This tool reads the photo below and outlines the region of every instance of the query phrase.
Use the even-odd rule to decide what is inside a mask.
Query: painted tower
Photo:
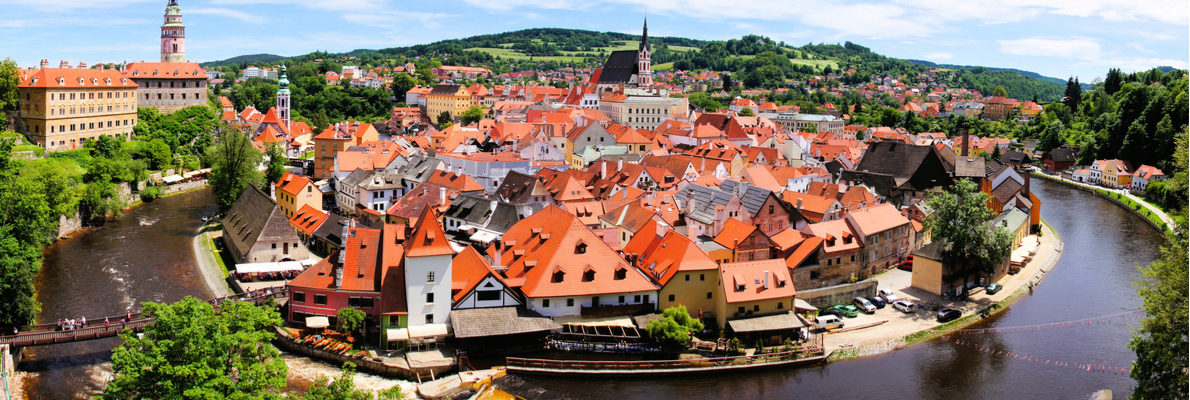
[[[161,61],[181,63],[186,62],[185,51],[185,28],[181,21],[181,15],[180,8],[176,0],[170,0],[167,6],[164,17],[164,23],[161,28]]]
[[[647,18],[644,22],[643,31],[637,58],[638,65],[637,82],[637,86],[643,88],[651,87],[652,83],[652,76],[650,54],[647,30]]]
[[[279,88],[276,94],[276,103],[277,115],[280,120],[280,123],[284,125],[286,132],[290,132],[290,97],[289,82],[286,73],[286,67],[282,64],[279,79]]]

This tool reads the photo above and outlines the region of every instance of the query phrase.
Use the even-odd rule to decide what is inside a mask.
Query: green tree
[[[999,85],[997,85],[994,90],[993,92],[993,96],[995,96],[1004,97],[1008,95],[1006,90],[1003,86]]]
[[[1001,158],[1001,154],[1000,147],[998,146],[993,146],[993,151],[991,155],[992,160],[1000,160]]]
[[[483,109],[479,106],[473,106],[464,111],[462,115],[462,121],[461,123],[465,126],[479,121],[484,118],[484,114]]]
[[[269,146],[267,156],[268,160],[265,175],[266,185],[272,185],[280,180],[285,172],[285,167],[288,160],[285,155],[283,146],[279,144],[274,144]]]
[[[666,308],[663,312],[660,319],[650,322],[646,329],[650,337],[659,342],[667,344],[684,346],[691,341],[691,334],[703,330],[704,326],[701,322],[691,316],[684,305]]]
[[[988,221],[997,215],[988,207],[989,195],[980,191],[975,183],[964,178],[955,182],[948,190],[931,195],[927,199],[927,203],[934,211],[923,223],[925,230],[929,232],[934,242],[939,242],[943,247],[942,255],[947,262],[958,263],[966,267],[990,275],[996,265],[1004,261],[1011,251],[1012,234],[1005,230],[990,226]]]
[[[148,144],[149,165],[152,170],[163,170],[168,169],[173,159],[173,154],[169,145],[159,138],[153,138]]]
[[[337,310],[336,315],[339,327],[343,332],[353,333],[361,327],[367,315],[363,312],[354,308],[348,307],[344,307]]]
[[[1159,258],[1148,265],[1140,268],[1141,273],[1135,283],[1138,296],[1143,299],[1143,307],[1147,316],[1141,323],[1140,328],[1128,345],[1138,355],[1130,375],[1138,384],[1131,396],[1136,399],[1184,399],[1190,396],[1190,382],[1185,368],[1190,362],[1186,332],[1190,329],[1187,322],[1190,318],[1187,312],[1188,306],[1187,290],[1190,289],[1187,250],[1187,229],[1184,220],[1171,232],[1167,233],[1166,242],[1161,251]]]
[[[1111,95],[1117,92],[1121,89],[1123,75],[1120,69],[1116,68],[1111,68],[1106,75],[1103,86],[1104,93]]]
[[[34,280],[40,267],[41,259],[39,248],[21,242],[9,232],[10,226],[0,227],[0,332],[11,333],[13,328],[33,323],[34,319],[40,308],[35,296]]]
[[[1053,121],[1048,123],[1042,132],[1036,146],[1036,149],[1043,152],[1047,152],[1055,148],[1059,147],[1064,143],[1063,134],[1065,127],[1061,121]]]
[[[748,107],[745,107],[740,110],[739,115],[742,116],[754,116],[755,114],[752,109]]]
[[[324,377],[319,377],[310,388],[307,392],[298,398],[300,400],[372,400],[374,397],[370,391],[356,388],[354,381],[355,369],[355,364],[347,362],[343,364],[341,375],[334,380],[330,382]],[[399,399],[404,397],[396,397]]]
[[[92,221],[104,219],[108,214],[116,212],[120,209],[117,200],[113,199],[116,195],[114,187],[115,185],[109,181],[95,181],[85,185],[78,205],[81,218],[85,221]]]
[[[1070,110],[1078,110],[1078,107],[1081,101],[1082,90],[1077,78],[1069,78],[1065,90],[1063,102]]]
[[[96,139],[92,140],[88,140],[83,144],[86,148],[90,149],[93,156],[113,160],[125,157],[127,153],[124,153],[122,143],[108,136],[100,136]]]
[[[189,296],[174,304],[144,303],[145,315],[154,319],[156,324],[146,326],[142,336],[129,330],[120,334],[123,343],[112,351],[112,366],[115,374],[100,399],[278,399],[286,384],[287,368],[277,349],[269,344],[275,333],[271,330],[282,322],[276,310],[235,301],[220,303],[217,311],[210,303]]]
[[[18,68],[16,62],[9,58],[5,58],[0,64],[0,110],[15,110],[18,105],[18,92],[17,88],[20,83],[17,72]],[[6,129],[7,123],[0,125],[0,130]]]
[[[393,78],[391,86],[392,93],[397,102],[404,102],[405,100],[407,91],[415,87],[416,86],[416,82],[413,77],[406,73],[397,73]]]
[[[438,124],[440,129],[443,129],[447,127],[449,123],[453,122],[453,119],[448,111],[443,111],[435,118]]]
[[[227,212],[232,206],[246,187],[259,181],[260,175],[257,168],[261,160],[261,154],[244,134],[232,128],[224,127],[218,131],[215,144],[207,150],[207,157],[212,163],[210,181],[221,213]]]

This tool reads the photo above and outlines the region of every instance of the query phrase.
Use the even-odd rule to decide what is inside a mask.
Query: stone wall
[[[62,238],[66,237],[83,228],[81,218],[77,210],[74,215],[68,218],[67,216],[60,216],[58,226],[59,224],[57,237]]]
[[[160,191],[159,196],[164,196],[172,194],[200,188],[204,188],[208,186],[208,180],[199,180],[201,181],[186,182],[165,186],[160,186]]]
[[[837,304],[851,304],[853,299],[860,296],[864,297],[875,296],[876,294],[878,282],[874,280],[865,281],[847,284],[843,284],[808,290],[798,291],[796,298],[801,299],[820,309],[824,309]]]

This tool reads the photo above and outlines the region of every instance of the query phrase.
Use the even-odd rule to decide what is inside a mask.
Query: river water
[[[1029,398],[1084,399],[1097,390],[1110,388],[1119,399],[1132,392],[1133,382],[1128,376],[1059,367],[983,352],[974,347],[939,340],[864,359],[838,362],[819,367],[659,380],[634,379],[584,380],[540,377],[519,378],[541,398],[600,399],[781,398],[830,398],[1025,399]],[[1090,318],[1133,310],[1142,305],[1130,284],[1137,273],[1136,264],[1146,264],[1155,258],[1162,238],[1152,227],[1117,206],[1092,194],[1040,179],[1032,179],[1035,193],[1042,201],[1042,216],[1065,241],[1065,251],[1055,268],[1036,289],[999,316],[977,326],[983,328],[1014,327]],[[962,334],[961,339],[983,346],[1038,358],[1127,368],[1136,357],[1126,346],[1137,320],[1107,324],[1007,333]]]
[[[1084,398],[1098,389],[1112,389],[1118,396],[1131,392],[1132,382],[1127,376],[1041,365],[980,351],[971,346],[935,341],[869,358],[830,364],[820,367],[662,380],[629,379],[577,380],[538,377],[524,378],[526,386],[539,388],[538,397],[586,399],[627,398],[674,399],[701,398],[784,398],[818,396],[837,398],[929,398],[933,399]],[[37,281],[39,300],[44,304],[40,322],[84,315],[117,314],[142,301],[175,301],[187,295],[210,298],[195,265],[190,245],[203,216],[215,211],[209,190],[166,198],[135,209],[119,221],[54,245],[47,253],[45,265]],[[981,327],[1013,327],[1089,318],[1132,310],[1141,306],[1131,286],[1137,265],[1154,260],[1161,238],[1155,230],[1122,209],[1091,194],[1036,178],[1032,183],[1043,204],[1043,217],[1061,235],[1066,251],[1046,280],[1033,292]],[[1129,324],[1122,323],[1009,333],[963,334],[963,339],[984,346],[1045,359],[1125,367],[1135,358],[1128,348]],[[110,374],[110,351],[120,340],[111,339],[27,349],[20,368],[35,375],[26,381],[26,392],[31,399],[87,398],[100,392]],[[335,371],[324,365],[312,364],[311,371],[324,375]],[[290,378],[291,386],[301,386],[312,377]],[[383,381],[368,386],[388,386]]]

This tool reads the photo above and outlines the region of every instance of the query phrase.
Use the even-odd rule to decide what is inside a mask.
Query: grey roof
[[[460,88],[460,85],[446,84],[439,84],[434,86],[431,90],[430,95],[453,95],[457,93]]]
[[[790,330],[808,326],[801,319],[792,313],[783,313],[779,314],[757,317],[731,320],[726,322],[732,331],[737,333],[748,332],[757,332],[781,330]]]
[[[1012,231],[1025,224],[1029,220],[1029,215],[1023,211],[1017,208],[1009,208],[993,219],[991,226]]]
[[[608,57],[602,68],[599,79],[599,84],[610,84],[629,83],[631,76],[637,74],[639,70],[639,65],[637,61],[638,54],[638,50],[623,50],[612,52]]]
[[[408,164],[397,170],[404,175],[404,179],[415,182],[424,182],[435,172],[442,161],[436,158],[425,155],[418,155],[408,159]]]
[[[463,309],[451,311],[450,318],[455,337],[461,339],[553,331],[561,329],[561,326],[549,318],[538,316],[514,307]]]
[[[344,217],[333,213],[329,213],[326,220],[312,233],[314,237],[319,238],[339,247],[343,245],[342,237],[343,227],[350,221]]]
[[[506,175],[504,180],[495,192],[499,197],[513,204],[523,204],[529,202],[532,192],[537,180],[535,176],[526,174],[515,170],[510,170]]]
[[[1008,151],[1001,155],[1001,161],[1008,163],[1016,164],[1027,163],[1030,159],[1029,155],[1023,152],[1015,151]]]
[[[942,254],[947,248],[945,242],[938,240],[930,243],[917,250],[912,253],[915,257],[918,257],[941,262],[942,260]]]
[[[748,212],[754,216],[760,213],[762,207],[765,202],[772,193],[770,190],[765,189],[745,183],[732,180],[725,180],[720,184],[719,189],[729,192],[735,192],[739,196],[741,203]]]
[[[338,181],[337,189],[341,191],[345,189],[358,186],[370,177],[373,172],[361,169],[357,169]]]
[[[1066,162],[1073,163],[1075,160],[1075,156],[1073,152],[1068,146],[1064,145],[1054,149],[1047,153],[1047,157],[1052,160],[1056,162]]]
[[[273,240],[298,241],[298,237],[279,207],[265,194],[258,187],[250,185],[240,196],[222,221],[224,229],[224,237],[238,253],[239,258],[245,256],[255,243],[261,240]]]
[[[464,220],[475,225],[482,226],[487,220],[493,210],[492,203],[495,202],[484,197],[471,194],[462,194],[452,201],[450,206],[444,214],[445,217],[449,217]]]
[[[971,177],[982,178],[986,176],[985,165],[985,161],[983,157],[963,156],[959,156],[955,158],[955,177]]]
[[[708,224],[714,222],[715,218],[714,210],[716,206],[726,206],[732,197],[733,193],[714,188],[710,188],[695,184],[690,184],[686,186],[674,196],[675,204],[680,210],[685,210],[689,209],[686,202],[692,195],[695,205],[693,212],[687,212],[687,216],[697,221]]]

